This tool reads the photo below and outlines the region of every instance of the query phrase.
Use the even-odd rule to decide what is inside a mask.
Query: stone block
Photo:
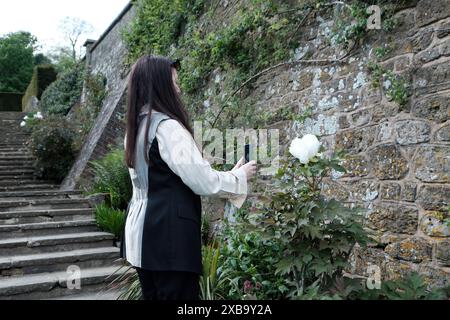
[[[431,120],[440,123],[447,121],[450,117],[450,94],[443,94],[441,95],[436,95],[418,100],[412,107],[412,114],[418,117]]]
[[[415,176],[422,181],[427,182],[439,182],[444,183],[450,181],[450,146],[421,146],[418,150],[414,161],[415,169]]]
[[[418,225],[418,209],[414,207],[409,207],[398,204],[398,205],[384,203],[376,206],[368,216],[367,225],[370,228],[379,232],[389,232],[403,234],[408,234],[412,235],[416,233]]]
[[[440,212],[428,212],[421,218],[420,223],[420,228],[422,232],[431,237],[450,237],[450,229],[445,221],[445,215]]]
[[[376,177],[382,180],[388,180],[401,179],[407,174],[409,170],[408,166],[408,162],[403,156],[398,146],[393,144],[388,144],[382,145],[376,147],[369,152],[369,156],[371,163],[372,171]]]
[[[418,263],[431,260],[432,248],[431,244],[423,238],[415,237],[411,237],[413,238],[406,239],[400,242],[394,243],[389,245],[385,248],[385,252],[389,254],[392,258]]]
[[[401,145],[406,145],[419,143],[429,141],[430,139],[431,127],[425,121],[415,120],[404,120],[398,121],[395,125],[396,137],[396,141]]]
[[[381,191],[380,189],[381,197],[384,200],[400,200],[401,192],[401,187],[399,183],[395,182],[386,182],[381,185]]]

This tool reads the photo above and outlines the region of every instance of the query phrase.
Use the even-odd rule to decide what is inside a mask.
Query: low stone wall
[[[18,111],[16,112],[21,112],[22,110],[21,103],[23,94],[21,93],[6,93],[0,92],[0,112],[4,111],[11,112]]]

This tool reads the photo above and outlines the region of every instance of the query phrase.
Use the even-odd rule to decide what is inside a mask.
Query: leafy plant
[[[51,114],[59,114],[66,115],[70,109],[77,101],[80,98],[82,90],[84,75],[84,66],[80,63],[70,70],[64,73],[59,75],[56,81],[49,85],[42,95],[40,107],[44,112]]]
[[[248,215],[248,219],[252,226],[249,230],[260,230],[263,239],[274,241],[281,249],[282,257],[276,264],[275,273],[285,276],[290,298],[295,298],[304,295],[306,289],[315,283],[319,286],[320,290],[325,290],[336,277],[342,276],[344,269],[348,267],[348,258],[355,244],[365,245],[367,241],[367,236],[362,226],[362,219],[361,210],[357,208],[350,209],[334,199],[326,199],[321,193],[321,182],[333,169],[339,172],[346,171],[341,165],[343,153],[338,151],[329,158],[316,155],[305,164],[299,163],[297,159],[284,159],[276,176],[275,191],[263,196],[263,200],[257,211]]]
[[[240,209],[236,218],[236,225],[231,225],[225,222],[219,235],[221,243],[221,248],[219,264],[219,272],[226,274],[225,282],[221,290],[221,295],[227,299],[240,300],[252,297],[259,299],[282,299],[288,290],[283,276],[275,274],[276,269],[275,265],[280,259],[281,247],[273,241],[267,240],[262,240],[261,235],[257,232],[244,230],[244,209]]]
[[[215,241],[210,244],[203,246],[202,251],[202,258],[203,272],[200,278],[200,298],[203,300],[213,300],[224,299],[219,293],[224,284],[225,279],[226,279],[223,272],[219,272],[218,267],[219,260],[220,254],[220,246],[217,246]]]
[[[95,175],[93,186],[90,188],[89,193],[108,193],[107,205],[113,208],[124,210],[127,208],[132,195],[132,185],[128,169],[123,160],[124,158],[124,151],[121,149],[114,149],[101,159],[90,162],[93,168]]]
[[[125,223],[126,219],[126,215],[124,211],[120,210],[114,209],[104,204],[96,205],[95,211],[95,215],[96,221],[99,227],[103,230],[111,233],[115,235],[117,239],[121,238]]]
[[[75,133],[71,124],[63,117],[55,115],[50,115],[44,119],[37,121],[33,120],[31,130],[32,132],[28,143],[33,154],[37,158],[34,165],[37,171],[37,175],[44,179],[55,180],[58,182],[62,181],[72,166],[76,156],[77,152],[74,146]]]
[[[390,70],[383,68],[380,64],[370,61],[367,66],[370,73],[372,77],[372,86],[376,88],[381,87],[381,83],[383,83],[383,87],[385,91],[387,97],[401,106],[405,105],[409,99],[409,93],[408,89],[407,84],[404,78],[394,73]]]
[[[423,275],[421,275],[416,272],[412,272],[404,278],[393,280],[385,281],[381,283],[381,288],[372,290],[364,290],[359,297],[362,299],[377,299],[400,300],[442,300],[447,299],[450,295],[450,287],[444,288],[436,288],[429,290]]]

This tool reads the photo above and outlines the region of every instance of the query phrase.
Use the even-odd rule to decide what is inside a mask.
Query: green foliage
[[[280,275],[275,274],[276,269],[275,265],[281,258],[281,248],[276,242],[268,240],[263,240],[260,234],[254,231],[248,232],[239,227],[239,226],[246,222],[238,215],[236,226],[225,224],[220,236],[221,240],[221,252],[219,264],[219,273],[224,274],[226,279],[221,290],[221,295],[227,299],[238,300],[245,299],[250,296],[260,299],[282,299],[288,290],[284,277]]]
[[[340,18],[336,22],[333,28],[333,40],[338,44],[342,44],[346,50],[348,49],[352,43],[357,43],[367,34],[367,29],[368,19],[370,15],[366,10],[367,10],[368,5],[359,1],[354,1],[349,5],[345,5],[341,8],[345,12],[342,12]],[[348,15],[344,14],[349,11]]]
[[[71,124],[63,117],[56,115],[50,115],[39,121],[33,121],[32,126],[28,129],[32,131],[29,143],[31,151],[36,158],[35,166],[38,175],[42,178],[51,180],[62,181],[72,166],[76,156],[77,151],[74,147],[75,132]]]
[[[207,83],[210,72],[216,68],[220,68],[226,71],[234,69],[238,71],[234,76],[230,86],[235,89],[243,82],[256,73],[278,62],[283,61],[289,57],[291,51],[298,43],[299,35],[294,32],[299,22],[304,18],[306,7],[302,10],[293,11],[283,14],[277,14],[288,6],[274,3],[276,1],[260,0],[254,0],[240,9],[227,26],[205,34],[201,28],[194,28],[180,40],[178,51],[180,56],[184,56],[186,61],[180,75],[181,86],[188,93],[193,93]]]
[[[431,290],[427,289],[427,284],[424,277],[416,272],[412,272],[402,279],[392,280],[381,282],[381,289],[363,290],[358,297],[361,299],[368,299],[372,300],[376,299],[399,300],[446,300],[450,295],[450,287],[444,288],[435,288]]]
[[[368,63],[368,69],[371,74],[372,78],[372,83],[373,87],[377,88],[381,86],[381,82],[383,82],[383,88],[388,99],[392,100],[401,106],[405,105],[408,101],[410,96],[407,83],[405,79],[389,70],[386,69],[379,64],[372,61]]]
[[[173,1],[153,0],[144,0],[142,1],[132,1],[137,7],[137,15],[136,20],[131,23],[131,27],[123,31],[123,37],[129,48],[129,62],[135,61],[144,53],[167,55],[172,44],[175,44],[183,29],[186,23],[196,17],[202,12],[204,4],[204,0],[177,0]]]
[[[59,114],[66,115],[70,109],[80,97],[83,85],[83,80],[85,75],[84,66],[81,63],[71,70],[58,76],[58,79],[47,88],[42,95],[40,106],[43,111],[50,114]]]
[[[275,183],[275,191],[264,195],[257,211],[248,215],[248,219],[252,226],[249,230],[261,231],[262,238],[273,241],[281,247],[282,257],[275,265],[275,273],[285,277],[288,290],[287,298],[298,298],[305,294],[307,288],[315,284],[319,286],[320,290],[325,290],[336,277],[342,276],[343,270],[348,267],[348,258],[355,244],[365,245],[367,241],[367,236],[362,226],[362,216],[358,208],[350,209],[334,199],[326,199],[321,193],[321,183],[324,178],[330,175],[332,169],[342,173],[346,170],[340,165],[343,156],[342,152],[337,152],[330,158],[316,156],[307,164],[300,164],[297,159],[289,158],[283,161],[277,173]]]
[[[90,162],[95,173],[94,183],[89,193],[93,194],[98,193],[108,193],[107,205],[110,207],[122,210],[126,210],[131,199],[132,195],[132,185],[128,169],[124,162],[124,151],[121,149],[114,149],[101,159]]]
[[[26,89],[32,76],[34,64],[34,53],[37,39],[28,32],[19,31],[21,32],[10,33],[0,38],[0,92],[24,92]]]
[[[121,210],[114,209],[104,204],[96,205],[95,211],[95,215],[96,221],[99,227],[103,230],[111,233],[115,235],[117,239],[121,238],[125,224],[126,216],[125,211]]]
[[[51,59],[44,54],[43,53],[39,53],[34,55],[34,64],[35,66],[48,65],[52,64],[52,63]]]
[[[200,296],[201,300],[218,300],[224,298],[219,294],[226,280],[224,271],[220,272],[219,273],[218,266],[220,254],[220,246],[217,246],[215,241],[212,243],[202,247],[202,260],[203,272],[200,278]]]
[[[73,114],[72,119],[74,122],[77,129],[79,145],[81,149],[82,144],[92,128],[103,105],[103,102],[107,93],[105,86],[106,81],[104,76],[101,74],[87,74],[84,79],[85,91],[85,97],[84,101],[73,109]]]
[[[182,0],[171,2],[145,0],[140,4],[137,17],[128,31],[123,34],[130,53],[128,60],[130,64],[144,53],[156,53],[183,57],[182,68],[180,72],[180,85],[194,113],[199,116],[205,111],[198,107],[200,89],[208,82],[211,72],[218,68],[226,73],[225,85],[226,91],[233,92],[245,81],[258,72],[278,62],[286,60],[297,45],[302,33],[297,32],[300,23],[305,17],[311,6],[305,5],[297,10],[290,10],[290,5],[271,0],[253,0],[244,4],[228,24],[216,28],[198,23],[197,18],[206,8],[202,1]],[[236,117],[235,107],[242,109],[242,99],[233,99],[239,103],[224,99],[216,102],[227,111],[222,121],[215,123],[216,128],[228,123]],[[206,14],[211,14],[216,6],[211,6]],[[187,8],[182,12],[179,8]]]

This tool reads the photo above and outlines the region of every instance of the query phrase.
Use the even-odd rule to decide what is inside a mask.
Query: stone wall
[[[391,35],[381,31],[369,33],[358,53],[339,63],[326,63],[320,66],[299,63],[292,67],[275,70],[259,79],[253,94],[257,101],[257,111],[275,113],[281,109],[288,109],[300,115],[310,106],[314,115],[302,123],[288,120],[271,123],[268,127],[281,129],[284,147],[296,136],[311,133],[318,135],[328,148],[343,148],[350,153],[345,165],[348,171],[345,175],[334,174],[325,184],[325,193],[343,201],[359,205],[367,209],[367,226],[376,241],[368,250],[355,250],[352,272],[367,276],[370,264],[378,265],[383,279],[391,279],[411,270],[416,270],[426,275],[430,283],[439,285],[450,284],[450,231],[444,222],[450,202],[450,37],[450,1],[414,1],[396,14],[400,24]],[[316,15],[299,32],[304,32],[304,40],[296,51],[298,60],[308,55],[314,59],[335,59],[343,55],[329,41],[334,17]],[[387,82],[378,90],[373,87],[367,63],[375,59],[376,47],[389,48],[380,65],[405,78],[411,97],[403,107],[386,97]]]
[[[87,139],[70,172],[61,185],[61,189],[72,189],[88,185],[92,180],[93,175],[91,166],[89,162],[100,158],[106,154],[111,148],[123,144],[123,140],[125,129],[124,119],[125,115],[125,105],[126,89],[129,71],[124,64],[124,59],[126,55],[126,48],[124,43],[121,38],[121,31],[129,25],[135,14],[134,8],[131,3],[124,8],[120,15],[114,20],[110,26],[97,41],[87,41],[85,45],[87,50],[85,61],[87,66],[93,74],[102,74],[106,79],[106,89],[107,95],[104,101],[102,109]]]

